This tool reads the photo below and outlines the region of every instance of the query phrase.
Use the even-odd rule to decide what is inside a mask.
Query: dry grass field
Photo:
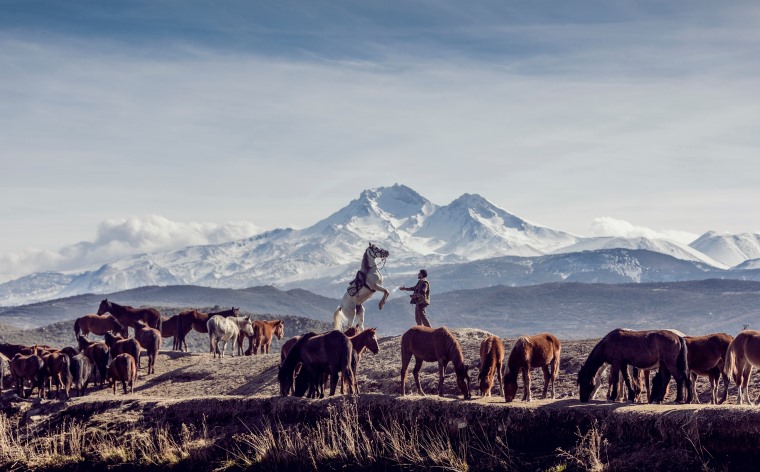
[[[489,333],[474,329],[454,329],[470,368],[472,401],[461,400],[450,365],[446,375],[444,399],[437,396],[437,365],[426,362],[420,376],[427,398],[416,394],[409,371],[406,397],[400,397],[400,336],[379,338],[380,353],[365,353],[359,366],[360,395],[318,400],[280,398],[277,377],[280,344],[274,344],[272,354],[214,359],[209,353],[161,351],[154,374],[146,376],[145,361],[133,395],[94,387],[86,396],[64,401],[32,398],[24,401],[8,390],[0,398],[0,470],[83,470],[95,463],[121,469],[175,467],[203,470],[329,470],[336,469],[385,470],[389,468],[455,470],[661,470],[750,470],[760,454],[760,408],[752,406],[692,404],[679,405],[668,402],[662,405],[618,403],[599,400],[581,404],[577,398],[577,373],[596,341],[564,341],[555,399],[522,402],[522,381],[516,402],[505,403],[497,383],[492,398],[476,396],[480,341]],[[540,370],[533,371],[533,398],[539,398],[544,384]],[[702,402],[708,401],[705,380],[698,381]],[[754,399],[760,390],[756,379],[750,389]],[[728,403],[736,402],[736,388],[731,387]],[[507,355],[513,340],[507,340]]]

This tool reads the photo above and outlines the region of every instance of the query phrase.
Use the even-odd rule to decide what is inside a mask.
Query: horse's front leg
[[[613,401],[617,401],[618,391],[618,385],[620,373],[620,365],[612,364],[610,368],[610,384],[612,387],[612,389],[608,396],[608,400]]]
[[[527,366],[523,368],[522,374],[523,376],[524,389],[524,393],[523,400],[528,402],[532,402],[532,395],[530,387],[531,387],[530,382],[531,384],[530,373],[530,368],[531,367]]]
[[[634,389],[631,384],[631,378],[630,378],[628,365],[623,365],[620,370],[626,388],[628,393],[628,399],[632,402],[634,402],[636,397],[636,393]]]
[[[415,365],[413,369],[413,375],[415,380],[415,384],[420,395],[424,396],[426,395],[422,389],[419,378],[419,373],[423,362],[421,358],[415,356]]]
[[[380,291],[384,294],[383,295],[379,303],[379,309],[382,310],[390,293],[387,289],[379,285],[375,285],[375,290]]]

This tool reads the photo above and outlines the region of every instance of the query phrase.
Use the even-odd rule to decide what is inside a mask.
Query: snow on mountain
[[[752,259],[745,261],[742,263],[737,265],[732,268],[734,270],[755,270],[760,269],[760,258],[758,259]]]
[[[708,231],[690,244],[689,246],[730,267],[736,266],[747,260],[760,258],[760,234],[756,233],[726,234],[722,234],[712,231]]]
[[[137,255],[109,262],[97,268],[64,274],[37,274],[0,285],[0,305],[9,305],[88,293],[107,293],[150,285],[196,285],[219,288],[243,288],[261,285],[303,288],[324,296],[339,297],[355,273],[369,241],[391,251],[386,272],[389,288],[403,284],[421,267],[458,270],[468,263],[509,256],[519,258],[507,263],[514,265],[516,273],[532,273],[524,267],[539,266],[545,255],[583,251],[602,251],[614,248],[641,249],[662,253],[682,260],[708,264],[720,268],[725,267],[696,250],[676,243],[642,238],[583,238],[528,222],[500,208],[479,195],[465,194],[445,206],[437,206],[407,186],[396,185],[362,191],[359,197],[326,218],[305,229],[278,229],[240,240],[219,244],[186,247],[180,250]],[[635,258],[615,256],[615,260],[583,256],[548,275],[532,274],[524,281],[589,279],[593,281],[642,280],[648,269]],[[473,281],[474,286],[489,286],[491,282],[486,271]]]
[[[673,241],[661,239],[650,239],[642,237],[627,238],[619,237],[595,237],[581,239],[577,243],[563,247],[555,251],[555,253],[568,253],[584,251],[595,251],[607,249],[640,249],[647,250],[669,255],[678,259],[704,263],[717,268],[727,269],[729,266],[710,257],[689,246]]]

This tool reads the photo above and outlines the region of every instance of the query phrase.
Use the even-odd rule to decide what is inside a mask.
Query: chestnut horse
[[[22,398],[28,398],[31,394],[35,387],[37,387],[39,398],[43,398],[46,373],[45,363],[40,357],[35,354],[29,355],[23,355],[19,353],[13,356],[10,362],[10,368],[11,374],[16,383],[18,396]],[[29,379],[31,383],[31,388],[28,395],[24,395],[24,380]]]
[[[110,331],[119,334],[124,337],[128,336],[127,326],[121,324],[114,315],[110,314],[98,315],[100,314],[88,314],[76,319],[74,325],[75,336],[82,334],[86,336],[90,333],[101,336]]]
[[[734,380],[738,388],[738,403],[741,404],[745,402],[748,404],[752,403],[749,396],[749,381],[753,367],[760,367],[760,331],[752,330],[743,330],[731,342],[726,352],[725,365],[725,374]]]
[[[457,384],[465,399],[470,399],[469,385],[470,379],[459,342],[445,326],[435,329],[419,325],[411,328],[402,335],[401,344],[401,358],[402,362],[401,375],[401,395],[406,395],[405,386],[408,366],[412,356],[416,359],[413,374],[418,392],[424,396],[425,394],[420,384],[419,375],[423,362],[438,362],[439,372],[438,394],[443,397],[443,382],[445,369],[449,361],[453,363]]]
[[[179,345],[178,328],[179,315],[174,315],[170,317],[162,317],[161,334],[162,339],[173,338],[173,342],[172,351],[181,350]],[[138,363],[138,369],[139,367],[139,361]]]
[[[688,352],[688,364],[691,380],[692,397],[694,402],[699,403],[696,387],[697,376],[707,376],[710,383],[710,404],[722,404],[727,398],[729,383],[729,377],[724,371],[724,363],[727,351],[733,337],[725,333],[715,333],[702,336],[685,336]],[[670,374],[666,370],[656,374],[653,381],[659,396],[658,401],[662,401],[667,393],[667,385],[670,380]],[[718,399],[718,383],[722,375],[725,388],[721,400]]]
[[[135,328],[135,321],[142,320],[150,327],[158,329],[160,334],[162,323],[162,319],[160,313],[155,308],[135,308],[128,306],[115,303],[105,299],[101,301],[97,314],[100,315],[107,313],[114,315],[120,323],[126,326]]]
[[[504,390],[502,378],[502,368],[505,355],[504,345],[502,341],[499,337],[491,335],[486,337],[481,343],[480,348],[480,368],[478,377],[481,396],[491,396],[491,392],[494,382],[494,375],[498,379],[502,394]]]
[[[258,340],[258,345],[253,345],[253,337],[250,337],[253,349],[253,353],[255,354],[257,349],[261,353],[269,353],[273,336],[276,336],[278,340],[281,340],[284,334],[284,324],[283,320],[272,320],[268,321],[262,320],[257,320],[253,322],[254,324],[254,331],[257,327],[260,331],[260,336]],[[249,351],[252,349],[249,346]]]
[[[177,341],[179,349],[182,350],[182,345],[187,352],[186,336],[192,330],[204,334],[208,333],[207,323],[210,318],[217,315],[222,317],[239,316],[239,312],[240,308],[231,307],[230,309],[224,310],[217,312],[205,313],[195,310],[187,310],[178,314],[177,327]]]
[[[621,371],[628,390],[630,400],[634,400],[636,395],[631,383],[626,366],[630,365],[639,369],[650,370],[655,368],[666,369],[674,376],[679,384],[684,383],[689,390],[689,397],[687,401],[691,402],[691,391],[687,363],[687,346],[684,338],[670,330],[637,331],[622,329],[615,329],[598,342],[579,371],[578,380],[581,402],[588,402],[594,390],[594,379],[598,370],[605,362],[611,365],[612,390],[609,399],[617,398],[618,380]],[[683,399],[680,387],[677,402]],[[655,392],[653,388],[651,401],[655,400]]]
[[[554,383],[559,371],[561,348],[560,342],[552,333],[542,333],[532,336],[521,336],[515,343],[508,359],[503,381],[504,396],[507,402],[513,401],[518,390],[517,377],[522,372],[524,390],[523,401],[532,401],[530,386],[530,369],[541,367],[544,375],[544,386],[542,399],[546,398],[551,385],[551,398],[555,397]]]
[[[162,340],[160,330],[155,328],[150,327],[142,321],[139,320],[135,322],[135,336],[141,347],[147,351],[148,363],[147,374],[155,373],[155,364],[157,356],[160,350]]]
[[[134,384],[137,378],[137,369],[135,359],[129,354],[124,354],[120,354],[115,357],[109,366],[107,379],[110,385],[113,389],[113,393],[116,394],[116,385],[117,381],[121,381],[123,388],[124,394],[127,394],[127,386],[129,386],[129,393],[134,393]]]
[[[112,360],[117,355],[124,353],[131,354],[136,361],[137,368],[140,369],[140,356],[142,345],[134,338],[126,338],[128,339],[119,338],[107,332],[104,336],[104,343],[108,346]]]

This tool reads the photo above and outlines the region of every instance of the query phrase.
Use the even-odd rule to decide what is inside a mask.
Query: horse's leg
[[[419,372],[423,364],[423,360],[415,355],[415,365],[413,369],[413,373],[415,384],[420,395],[425,396],[425,394],[421,386],[419,378]]]
[[[387,289],[382,286],[378,284],[376,284],[373,288],[374,290],[379,291],[383,293],[383,295],[379,303],[379,309],[382,310],[390,293]],[[363,322],[362,324],[362,330],[363,328]]]
[[[551,378],[550,371],[548,365],[546,366],[542,366],[542,370],[544,377],[544,389],[542,395],[542,399],[546,399],[549,387],[549,383]],[[552,389],[552,399],[553,397],[553,387]]]
[[[497,361],[495,374],[498,378],[499,385],[500,389],[500,391],[499,395],[502,396],[504,395],[503,381],[502,377],[502,372],[503,368],[502,361]]]
[[[443,392],[444,372],[445,367],[448,362],[449,361],[444,361],[440,360],[438,361],[439,371],[439,375],[438,392],[439,396],[443,397],[444,396]]]
[[[629,401],[635,401],[636,393],[633,388],[631,384],[631,378],[630,378],[628,365],[625,364],[620,367],[620,372],[622,375],[623,383],[627,390],[628,395],[627,396]]]
[[[364,322],[365,310],[362,304],[356,306],[356,316],[355,318],[358,322],[359,329],[361,332],[364,328]],[[353,324],[353,319],[352,321],[349,325],[349,326]]]
[[[621,367],[619,364],[611,364],[610,369],[610,385],[612,386],[612,390],[608,396],[608,400],[613,401],[617,401],[618,391],[618,385]]]
[[[530,372],[530,366],[525,366],[522,370],[523,379],[524,387],[524,393],[523,400],[528,402],[532,401],[531,385]]]
[[[402,347],[402,351],[401,355],[402,359],[401,376],[401,393],[404,397],[406,395],[405,386],[406,379],[408,367],[409,363],[411,359],[411,354],[405,352]]]
[[[691,382],[690,388],[691,392],[692,402],[697,404],[701,403],[699,399],[698,393],[696,389],[696,385],[698,378],[696,372],[690,370],[689,375]],[[713,383],[712,374],[708,372],[708,376],[710,383],[711,397],[715,396],[713,392],[712,393],[713,387]],[[714,398],[711,398],[711,403],[714,403]]]

